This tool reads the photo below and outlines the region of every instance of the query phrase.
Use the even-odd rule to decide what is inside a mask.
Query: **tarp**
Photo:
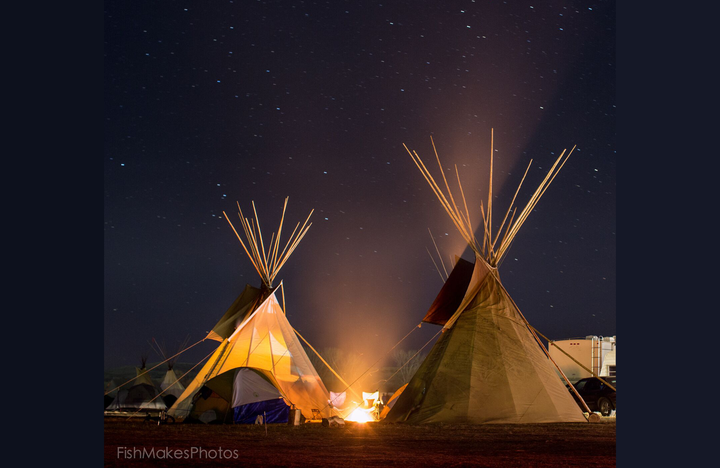
[[[290,407],[281,399],[270,400],[251,403],[234,408],[234,416],[233,421],[237,424],[254,424],[258,416],[263,416],[265,423],[287,423],[289,418],[289,413]]]
[[[241,368],[237,370],[233,388],[232,406],[233,408],[243,405],[267,400],[283,398],[277,388],[264,378],[257,372],[248,368]]]

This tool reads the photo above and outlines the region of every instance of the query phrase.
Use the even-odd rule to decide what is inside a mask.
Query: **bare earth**
[[[416,426],[378,423],[361,424],[348,422],[342,427],[324,427],[318,423],[309,423],[301,426],[273,425],[213,425],[163,424],[118,418],[105,418],[104,430],[105,444],[105,467],[130,466],[136,467],[153,466],[187,467],[191,466],[334,467],[354,466],[371,467],[473,466],[478,467],[616,467],[616,420],[614,416],[595,423],[538,424],[528,425],[459,425],[441,424]]]

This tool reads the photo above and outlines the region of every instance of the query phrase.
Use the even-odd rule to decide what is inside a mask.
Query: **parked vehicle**
[[[604,416],[609,416],[612,410],[616,410],[616,391],[599,379],[595,377],[590,377],[582,379],[573,384],[579,395],[580,394],[590,410],[599,412]],[[616,388],[616,377],[611,377],[601,376],[601,378],[611,385]]]
[[[589,335],[584,338],[574,338],[559,340],[554,340],[548,343],[550,356],[563,372],[570,382],[576,382],[581,379],[603,374],[612,375],[616,373],[616,336],[608,337]]]

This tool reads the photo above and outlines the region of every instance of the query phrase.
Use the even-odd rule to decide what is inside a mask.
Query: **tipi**
[[[278,234],[273,236],[266,252],[254,203],[255,219],[251,221],[239,213],[247,244],[242,239],[233,225],[228,221],[262,280],[261,288],[246,285],[243,291],[205,338],[220,342],[219,346],[167,413],[177,421],[253,423],[262,415],[264,422],[287,422],[290,408],[294,406],[307,419],[332,416],[328,403],[329,393],[311,363],[278,301],[277,294],[283,286],[273,287],[272,282],[309,228],[309,215],[301,228],[299,222],[283,250],[279,244],[287,202],[286,198]]]
[[[174,370],[175,359],[171,357],[169,359],[164,345],[158,343],[153,339],[157,348],[156,350],[166,363],[168,369],[159,386],[161,391],[162,398],[168,407],[171,407],[173,404],[186,388],[180,381],[180,378]],[[185,349],[188,339],[187,337],[179,347],[178,351],[181,352]]]
[[[546,350],[500,281],[497,267],[521,226],[544,191],[572,152],[562,161],[565,151],[559,157],[527,205],[514,222],[513,200],[497,233],[492,231],[492,151],[491,147],[490,192],[486,209],[481,206],[483,225],[483,240],[481,244],[474,236],[469,214],[458,175],[464,210],[459,209],[443,173],[447,195],[443,192],[416,153],[408,151],[475,255],[474,263],[459,258],[423,321],[443,326],[443,333],[386,416],[385,421],[392,422],[427,423],[440,422],[497,423],[586,422],[585,417],[560,377]]]
[[[153,382],[146,368],[146,356],[141,357],[142,365],[140,368],[136,368],[136,377],[127,388],[122,388],[118,390],[114,400],[105,410],[108,411],[162,411],[167,409],[165,402],[160,398],[158,389]]]

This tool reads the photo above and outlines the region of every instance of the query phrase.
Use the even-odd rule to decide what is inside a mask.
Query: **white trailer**
[[[606,337],[589,335],[583,338],[560,340],[550,342],[548,347],[550,355],[572,384],[583,378],[592,376],[590,370],[598,376],[615,376],[616,336]]]

